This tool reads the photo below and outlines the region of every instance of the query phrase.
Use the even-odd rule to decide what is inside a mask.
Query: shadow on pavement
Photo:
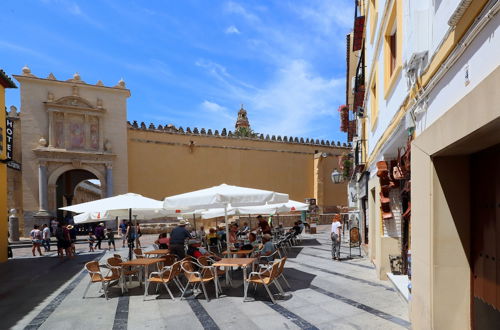
[[[309,288],[316,275],[305,272],[292,268],[284,268],[284,274],[289,283],[291,288],[287,287],[284,281],[280,278],[279,282],[286,293]],[[225,297],[239,297],[243,298],[244,294],[241,270],[236,270],[232,272],[232,286],[225,286],[225,279],[221,279],[222,293],[220,296],[221,300]],[[258,285],[256,292],[251,285],[248,291],[248,297],[260,301],[270,301],[269,296],[262,285]],[[158,293],[155,293],[155,285],[151,285],[149,291],[149,295],[146,300],[165,299],[171,299],[163,286],[160,286]],[[144,287],[139,287],[136,281],[127,294],[131,296],[142,296],[144,293]],[[207,293],[210,299],[215,299],[215,291],[213,283],[206,284]],[[198,299],[205,300],[204,293],[200,292],[194,298],[191,292],[185,295],[187,299]],[[181,295],[178,289],[173,284],[169,286],[176,299]],[[119,296],[119,291],[115,289],[109,298]],[[273,284],[270,288],[274,295],[279,292]],[[284,299],[291,299],[289,297]]]
[[[297,246],[318,246],[323,245],[316,239],[302,239],[300,244]]]
[[[0,318],[2,321],[2,328],[9,328],[13,326],[26,315],[66,282],[83,269],[85,263],[94,259],[101,254],[77,256],[73,259],[47,258],[38,258],[12,259],[7,262],[0,265],[0,302]]]
[[[287,251],[286,256],[289,258],[296,258],[300,253],[303,249],[302,247],[295,246],[294,248]]]

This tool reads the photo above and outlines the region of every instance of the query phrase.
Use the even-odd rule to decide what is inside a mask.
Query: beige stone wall
[[[256,188],[273,190],[288,193],[292,199],[300,201],[320,194],[320,206],[346,205],[346,184],[335,185],[331,182],[330,175],[333,170],[338,155],[345,153],[348,149],[323,145],[312,145],[254,139],[243,139],[224,137],[168,133],[161,131],[134,129],[129,128],[128,133],[129,183],[130,191],[146,195],[152,198],[162,199],[168,196],[224,183]],[[324,157],[319,157],[317,161],[320,178],[319,190],[315,192],[314,176],[315,170],[315,151],[328,154]],[[190,148],[191,140],[195,145]]]

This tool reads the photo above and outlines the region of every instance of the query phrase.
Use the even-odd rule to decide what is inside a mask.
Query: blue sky
[[[172,123],[176,126],[221,129],[225,127],[232,130],[241,103],[247,109],[252,129],[260,133],[326,139],[344,142],[347,136],[339,131],[338,106],[345,103],[345,35],[352,29],[354,0],[268,1],[224,1],[210,0],[154,1],[109,0],[93,1],[59,0],[3,0],[0,5],[4,29],[0,40],[1,66],[8,74],[20,74],[23,66],[27,64],[35,76],[46,77],[51,71],[57,79],[66,80],[78,71],[83,80],[93,84],[100,79],[107,85],[115,85],[120,78],[124,79],[133,96],[128,100],[128,119],[158,124]],[[19,92],[15,90],[7,93],[7,105],[19,105]]]

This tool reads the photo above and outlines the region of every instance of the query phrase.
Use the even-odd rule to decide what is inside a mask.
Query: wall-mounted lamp
[[[342,182],[342,175],[336,168],[331,174],[331,178],[333,183],[337,184]]]

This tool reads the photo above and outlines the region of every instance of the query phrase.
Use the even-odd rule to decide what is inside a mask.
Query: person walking
[[[128,221],[127,225],[126,236],[128,243],[129,248],[134,248],[134,243],[136,239],[136,228],[133,224],[132,221]]]
[[[35,255],[35,251],[36,249],[41,257],[42,255],[42,253],[40,247],[42,244],[43,239],[42,234],[42,233],[39,228],[39,226],[35,224],[34,227],[34,229],[30,232],[30,236],[32,239],[32,253],[34,257]]]
[[[65,250],[66,254],[67,257],[71,258],[73,257],[70,230],[69,226],[66,224],[65,223],[62,227],[63,231],[63,238],[62,248]]]
[[[89,252],[94,252],[94,247],[95,237],[91,230],[90,232],[89,230],[87,241],[89,245]]]
[[[340,231],[342,227],[342,225],[340,221],[340,216],[335,216],[332,220],[331,232],[332,246],[332,259],[339,261],[340,261],[340,251],[341,237],[341,233]]]
[[[45,225],[44,223],[42,232],[43,244],[46,253],[50,251],[50,240],[51,234],[50,229],[46,223]]]
[[[185,258],[185,251],[184,244],[186,239],[191,238],[191,235],[186,228],[186,221],[182,219],[179,223],[179,225],[172,230],[170,237],[170,243],[169,247],[170,253],[177,255],[179,260]]]
[[[77,232],[75,227],[72,225],[67,225],[67,228],[69,232],[70,240],[71,253],[72,255],[76,255],[76,247],[75,245],[77,236],[76,235]]]
[[[54,217],[53,216],[50,222],[51,230],[51,235],[54,236],[55,236],[56,231],[58,227],[59,221]]]
[[[111,228],[107,228],[106,236],[108,240],[108,250],[111,250],[111,244],[113,247],[114,251],[116,251],[115,241],[114,237],[114,233],[112,229]]]
[[[99,224],[94,230],[94,234],[96,238],[97,242],[95,246],[97,248],[101,250],[102,250],[101,245],[102,240],[105,238],[104,231],[104,223],[99,223]]]
[[[127,234],[127,223],[125,219],[123,219],[122,222],[119,227],[121,235],[122,241],[122,248],[124,248],[126,247],[127,237],[126,232]]]
[[[136,224],[137,222],[136,229],[136,244],[137,248],[142,248],[140,240],[140,238],[142,235],[140,224],[137,221]]]

